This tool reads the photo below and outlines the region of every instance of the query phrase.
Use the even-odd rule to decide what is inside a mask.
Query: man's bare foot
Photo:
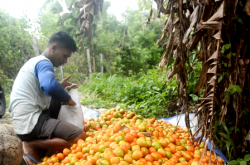
[[[28,154],[29,155],[34,158],[34,159],[38,161],[40,160],[39,155],[35,148],[32,146],[32,142],[22,142],[23,146],[24,153]],[[25,156],[27,163],[30,165],[36,164],[36,163],[26,156]]]

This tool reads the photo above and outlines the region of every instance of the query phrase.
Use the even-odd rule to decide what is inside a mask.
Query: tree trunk
[[[101,52],[100,57],[101,69],[101,73],[103,73],[103,68],[104,70],[103,65],[103,54]]]
[[[91,64],[90,53],[88,48],[87,51],[87,57],[88,65],[89,73],[89,77],[92,73]]]

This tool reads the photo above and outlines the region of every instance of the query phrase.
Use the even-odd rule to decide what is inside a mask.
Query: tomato
[[[136,144],[142,147],[146,147],[148,144],[145,138],[143,137],[139,137],[141,138],[137,139]]]
[[[145,156],[145,159],[150,162],[153,162],[154,161],[154,157],[150,154],[149,154]]]
[[[194,154],[194,159],[197,160],[199,160],[201,157],[201,155],[197,153]]]
[[[112,157],[110,160],[110,164],[112,165],[115,164],[119,164],[120,162],[120,158],[116,157]]]
[[[90,149],[89,147],[85,147],[82,149],[82,153],[87,153],[91,150]]]
[[[137,138],[137,133],[133,131],[131,131],[131,135],[135,136],[133,137],[136,138]]]
[[[121,145],[120,147],[124,152],[125,154],[129,152],[128,151],[130,148],[130,144],[129,146],[125,145]]]
[[[124,161],[125,161],[131,164],[133,160],[132,155],[130,154],[126,154],[124,157]]]
[[[147,128],[148,127],[144,124],[140,124],[139,127],[139,131],[141,132],[145,132]]]
[[[124,151],[120,148],[116,148],[113,152],[116,157],[123,157],[124,155]]]
[[[76,158],[81,159],[83,158],[83,153],[81,152],[77,152],[76,154]]]
[[[52,163],[60,162],[59,161],[57,157],[56,157],[52,157],[51,159]]]
[[[178,162],[182,162],[187,160],[183,157],[180,157],[178,160]]]
[[[173,157],[168,160],[172,161],[175,165],[176,164],[178,163],[178,159],[177,158],[173,158]]]
[[[172,146],[169,146],[170,152],[173,153],[171,154],[176,153],[176,146],[174,145],[170,145]]]
[[[124,137],[123,136],[119,136],[115,138],[115,142],[118,143],[123,140],[124,140]]]
[[[154,142],[153,141],[152,146],[157,150],[162,147],[160,143],[161,142]]]
[[[170,151],[166,151],[166,156],[169,160],[172,156],[172,153]]]
[[[168,146],[168,144],[167,140],[163,139],[159,140],[160,145],[164,148]]]
[[[133,142],[135,137],[131,134],[130,133],[126,134],[126,135],[124,140],[129,143],[132,143]]]
[[[138,145],[134,145],[133,147],[132,145],[132,150],[133,152],[137,150],[140,150],[140,146]]]
[[[159,158],[158,159],[158,154],[156,152],[151,154],[153,157],[156,162]]]
[[[59,159],[57,160],[63,160],[65,156],[63,155],[65,154],[59,153],[55,156]]]
[[[187,151],[192,152],[194,152],[194,147],[192,146],[187,146]]]
[[[147,148],[145,147],[141,147],[141,150],[143,154],[143,156],[146,156],[148,153],[149,152]]]
[[[190,155],[189,152],[184,152],[183,155],[184,158],[188,161],[192,159],[191,153]]]
[[[152,147],[149,148],[149,153],[153,153],[156,152],[156,149]]]
[[[156,151],[159,153],[164,157],[166,156],[166,153],[164,149],[162,148],[160,148]]]
[[[71,152],[70,149],[66,148],[63,150],[63,152],[64,156],[68,156]]]
[[[200,155],[201,155],[201,151],[199,150],[195,150],[194,153],[196,153]]]
[[[182,155],[183,155],[181,151],[178,151],[174,154],[178,157],[182,157]]]
[[[136,150],[132,153],[132,157],[134,160],[138,160],[142,158],[143,156],[143,155],[142,151],[138,150]]]
[[[155,162],[154,160],[153,165],[160,165],[160,162],[156,161]]]
[[[110,165],[110,163],[106,160],[102,160],[100,163],[100,164],[105,165]],[[85,163],[85,165],[86,165],[86,164]]]

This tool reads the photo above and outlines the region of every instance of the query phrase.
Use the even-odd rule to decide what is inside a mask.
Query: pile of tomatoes
[[[187,129],[183,129],[178,126],[176,127],[163,121],[158,121],[154,119],[146,119],[139,115],[137,115],[132,112],[127,112],[122,109],[118,111],[114,108],[102,114],[98,119],[91,119],[85,122],[85,130],[88,136],[84,142],[84,140],[80,140],[69,149],[65,148],[62,153],[55,154],[50,157],[45,157],[40,165],[118,165],[176,165],[197,165],[201,157],[202,152],[203,154],[204,142],[199,145],[193,142],[190,138],[190,134]],[[209,158],[211,154],[211,160],[212,164],[221,164],[224,162],[220,159],[215,159],[215,156],[208,151],[207,152],[201,161],[201,165],[205,165],[209,164]],[[121,126],[126,126],[127,128],[120,130]],[[152,136],[145,136],[145,132],[147,132]]]

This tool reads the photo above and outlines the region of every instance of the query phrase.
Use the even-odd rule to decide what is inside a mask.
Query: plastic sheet
[[[84,118],[85,122],[86,121],[91,118],[96,119],[100,116],[101,116],[101,113],[98,111],[90,108],[84,107],[86,106],[81,106],[82,111]]]

